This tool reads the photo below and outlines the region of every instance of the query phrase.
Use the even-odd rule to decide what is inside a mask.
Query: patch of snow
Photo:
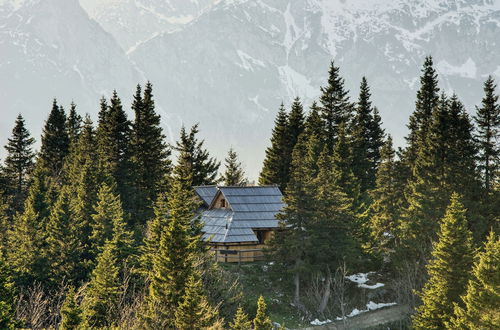
[[[358,284],[358,287],[362,288],[371,289],[376,289],[384,286],[386,284],[382,283],[377,283],[373,285],[362,284]]]
[[[386,307],[395,305],[397,304],[396,302],[388,303],[375,303],[372,301],[371,301],[366,305],[369,311],[370,310],[374,310]]]
[[[332,322],[332,321],[328,319],[324,321],[321,321],[317,319],[314,320],[309,323],[312,325],[319,326],[327,324]]]
[[[359,273],[351,275],[346,277],[348,279],[352,282],[357,283],[359,288],[374,289],[376,289],[384,286],[384,284],[382,283],[377,283],[373,285],[369,285],[365,283],[368,282],[369,278],[368,278],[370,274],[374,274],[374,272],[370,272],[368,273]]]
[[[237,53],[241,61],[241,64],[237,63],[237,65],[248,71],[254,71],[254,66],[259,66],[264,68],[266,64],[262,61],[254,58],[241,50],[237,50]]]
[[[280,75],[280,79],[285,85],[286,90],[288,95],[292,97],[299,95],[303,97],[313,97],[317,95],[317,90],[312,84],[309,78],[302,74],[296,71],[288,65],[277,67]]]
[[[472,79],[476,78],[477,72],[477,67],[475,62],[469,57],[466,62],[459,66],[455,66],[449,63],[445,60],[441,60],[441,61],[437,63],[436,68],[438,72],[444,75],[453,75]]]

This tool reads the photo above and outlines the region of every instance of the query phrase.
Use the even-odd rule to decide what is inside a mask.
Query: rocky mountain
[[[235,0],[80,0],[81,8],[75,0],[0,0],[0,111],[7,113],[7,125],[9,129],[16,112],[23,111],[31,125],[40,124],[40,113],[45,116],[52,96],[75,98],[83,110],[96,113],[98,96],[116,87],[125,98],[132,94],[135,83],[150,79],[154,84],[157,101],[170,137],[175,137],[181,122],[190,125],[198,121],[209,147],[221,159],[231,144],[240,152],[251,178],[257,176],[276,112],[281,102],[288,106],[292,98],[299,95],[307,105],[319,94],[319,86],[325,83],[329,62],[333,59],[338,64],[354,99],[362,76],[366,76],[372,88],[374,102],[380,109],[387,131],[401,141],[406,132],[405,125],[413,108],[420,67],[426,55],[433,54],[443,90],[457,93],[470,110],[480,102],[483,82],[488,74],[500,75],[500,0],[494,0]],[[9,135],[2,120],[2,142]]]

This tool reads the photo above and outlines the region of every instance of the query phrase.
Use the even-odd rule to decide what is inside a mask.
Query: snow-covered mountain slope
[[[81,112],[97,113],[100,95],[109,95],[113,89],[131,94],[131,86],[144,79],[130,62],[121,48],[110,34],[106,32],[95,22],[89,19],[87,14],[79,5],[77,0],[18,0],[4,2],[0,7],[0,86],[1,140],[2,146],[9,134],[18,112],[23,114],[38,141],[41,128],[51,106],[51,99],[55,97],[67,106],[73,99],[77,104]]]
[[[157,102],[164,119],[163,124],[176,134],[181,123],[199,123],[209,148],[221,159],[231,144],[240,152],[252,178],[257,176],[279,104],[283,101],[288,105],[295,96],[303,98],[307,105],[319,94],[319,86],[324,84],[330,59],[335,59],[355,99],[361,76],[366,75],[372,89],[374,103],[380,108],[386,129],[400,141],[406,132],[405,125],[413,107],[420,69],[426,55],[433,55],[443,90],[456,91],[470,109],[481,100],[483,82],[488,74],[500,75],[500,0],[188,0],[80,0],[83,10],[76,0],[0,0],[0,111],[7,111],[7,124],[2,120],[1,140],[5,140],[15,115],[21,110],[32,124],[39,126],[53,96],[74,98],[84,111],[97,112],[98,95],[117,87],[123,96],[131,95],[136,83],[149,79],[154,83]]]
[[[182,25],[189,23],[214,4],[217,0],[80,0],[80,4],[88,12],[89,16],[95,20],[106,30],[113,34],[122,47],[127,51],[134,48],[139,44],[165,31],[171,31]]]
[[[470,108],[480,101],[482,82],[488,73],[500,74],[500,33],[500,7],[498,2],[489,1],[387,0],[304,0],[296,1],[274,0],[222,1],[194,22],[173,33],[165,33],[142,44],[129,55],[162,92],[168,101],[169,111],[188,121],[200,121],[209,133],[215,147],[237,145],[243,150],[251,173],[256,173],[262,159],[274,116],[281,100],[288,104],[294,96],[300,96],[309,103],[319,92],[319,86],[325,83],[329,62],[333,57],[340,66],[348,87],[355,94],[362,76],[366,75],[371,86],[375,103],[380,108],[388,130],[400,140],[405,133],[405,124],[412,109],[421,65],[425,56],[432,53],[441,76],[442,88],[448,91],[455,90]]]

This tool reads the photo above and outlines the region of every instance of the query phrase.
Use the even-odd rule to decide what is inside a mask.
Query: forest
[[[318,99],[306,107],[298,96],[290,106],[280,105],[257,184],[276,185],[282,190],[285,206],[278,216],[280,225],[265,249],[266,260],[240,268],[216,263],[209,242],[202,239],[203,225],[196,213],[200,203],[192,186],[220,184],[229,186],[250,185],[236,151],[231,148],[223,165],[209,153],[198,135],[204,124],[182,129],[175,144],[167,143],[155,105],[152,84],[138,85],[131,106],[134,119],[129,119],[116,91],[110,99],[102,98],[96,123],[72,104],[66,109],[55,99],[43,127],[39,150],[34,150],[34,141],[21,114],[16,118],[0,170],[0,329],[284,329],[318,319],[348,320],[350,295],[345,282],[349,274],[368,271],[384,274],[390,299],[409,308],[408,316],[393,328],[436,329],[494,329],[500,327],[500,110],[495,81],[490,75],[484,83],[484,95],[479,95],[476,110],[467,111],[458,96],[442,93],[431,56],[426,58],[421,71],[420,84],[409,120],[405,147],[395,149],[391,135],[385,131],[378,109],[372,104],[369,83],[363,77],[358,97],[349,94],[338,66],[332,61]],[[264,282],[278,292],[278,298],[268,296],[270,291],[257,289],[248,295],[251,286],[242,275],[242,269],[252,269],[258,282]],[[295,322],[277,314],[286,305]]]

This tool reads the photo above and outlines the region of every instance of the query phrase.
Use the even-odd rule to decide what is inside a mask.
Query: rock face
[[[66,100],[73,97],[83,111],[96,112],[99,95],[116,88],[127,101],[137,83],[149,79],[154,83],[156,98],[170,136],[174,138],[181,123],[189,125],[199,121],[208,146],[220,159],[231,144],[239,151],[251,177],[257,177],[277,109],[282,101],[288,106],[294,96],[301,96],[307,105],[319,94],[319,86],[325,83],[329,61],[335,59],[355,100],[361,76],[365,74],[372,89],[374,103],[379,107],[387,131],[401,141],[406,132],[405,125],[413,107],[420,68],[426,55],[433,54],[443,90],[457,93],[470,110],[480,102],[483,82],[489,73],[500,77],[500,0],[298,0],[294,1],[276,0],[80,0],[83,10],[76,0],[0,0],[0,60],[1,112],[7,112],[7,123],[2,122],[1,140],[5,140],[15,115],[21,111],[33,125],[39,125],[55,95]]]

